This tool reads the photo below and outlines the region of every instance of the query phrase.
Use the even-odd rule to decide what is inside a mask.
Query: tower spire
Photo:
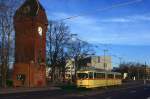
[[[40,9],[45,11],[41,4],[40,4],[39,0],[26,0],[21,7],[17,10],[16,14],[20,16],[21,15],[33,16],[37,16],[39,12]]]

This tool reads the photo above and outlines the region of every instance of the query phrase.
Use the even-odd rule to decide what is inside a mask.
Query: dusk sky
[[[103,49],[109,48],[108,49],[108,55],[116,55],[123,58],[123,61],[129,61],[140,62],[144,63],[146,61],[149,65],[150,63],[150,0],[40,0],[47,13],[49,21],[50,20],[60,20],[73,16],[79,16],[69,20],[64,20],[64,22],[68,24],[70,27],[71,33],[73,33],[78,34],[79,38],[93,44],[98,45],[99,45],[99,49],[96,49],[97,55],[103,55]],[[119,63],[119,59],[115,57],[111,57],[113,58],[112,62],[115,67]]]

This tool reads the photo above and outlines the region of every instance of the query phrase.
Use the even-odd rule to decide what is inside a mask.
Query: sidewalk
[[[49,86],[48,87],[38,88],[7,88],[3,89],[5,88],[0,89],[0,95],[5,94],[17,93],[30,92],[42,91],[53,90],[59,90],[62,88]]]

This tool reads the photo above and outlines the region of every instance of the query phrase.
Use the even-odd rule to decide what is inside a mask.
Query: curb
[[[18,93],[31,92],[45,91],[52,90],[59,90],[62,88],[56,87],[49,87],[47,88],[19,88],[5,89],[0,89],[0,95],[13,94]]]

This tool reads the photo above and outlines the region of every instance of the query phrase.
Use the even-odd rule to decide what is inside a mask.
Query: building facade
[[[88,57],[84,59],[82,59],[80,63],[82,63],[79,65],[84,66],[91,66],[96,68],[99,69],[110,71],[112,70],[112,65],[111,56],[90,56],[92,57]]]
[[[65,72],[65,79],[67,80],[71,80],[74,75],[75,77],[75,65],[74,60],[67,60],[67,62]]]
[[[110,71],[112,70],[112,65],[111,56],[94,56],[92,57],[91,58],[91,66],[94,66],[96,68]]]
[[[145,79],[150,80],[150,67],[146,67],[145,70]]]

